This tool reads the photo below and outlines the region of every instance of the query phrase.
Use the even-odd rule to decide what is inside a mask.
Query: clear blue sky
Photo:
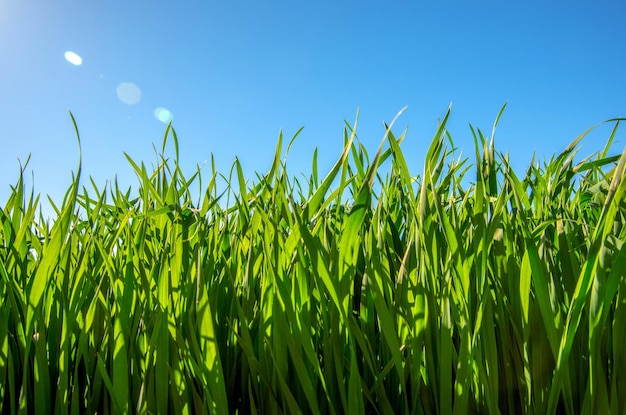
[[[496,134],[497,148],[510,151],[513,165],[523,170],[535,151],[541,157],[560,151],[583,130],[611,117],[626,116],[626,7],[621,1],[442,1],[191,1],[0,0],[0,206],[7,200],[10,185],[16,183],[20,161],[31,154],[28,175],[34,172],[36,192],[60,200],[79,159],[68,109],[76,116],[83,144],[83,185],[90,174],[100,186],[117,176],[124,188],[137,182],[122,152],[150,165],[155,160],[152,143],[160,147],[165,127],[156,108],[170,110],[179,139],[183,168],[190,174],[214,153],[218,169],[226,175],[237,155],[248,177],[269,167],[280,129],[288,139],[303,125],[304,131],[294,145],[288,161],[291,171],[309,172],[314,147],[319,147],[320,173],[327,171],[340,153],[344,120],[352,121],[360,108],[358,134],[373,154],[384,133],[382,121],[390,121],[401,108],[408,106],[393,130],[398,133],[408,127],[408,135],[403,145],[413,174],[420,174],[424,152],[449,104],[453,104],[449,129],[456,143],[471,157],[473,150],[469,123],[488,133],[502,104],[509,102]],[[600,149],[611,130],[603,128],[586,141],[583,154]],[[83,58],[80,65],[71,64],[64,55],[69,50]],[[614,152],[624,149],[622,137]]]

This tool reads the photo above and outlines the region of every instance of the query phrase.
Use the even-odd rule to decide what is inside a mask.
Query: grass
[[[412,174],[399,147],[406,134],[395,137],[390,126],[373,158],[357,139],[356,124],[344,127],[344,150],[326,177],[319,176],[316,152],[308,179],[288,177],[281,135],[270,170],[250,180],[236,160],[226,177],[212,168],[205,183],[200,170],[184,176],[178,163],[178,137],[169,125],[153,169],[126,156],[137,176],[138,188],[123,190],[115,181],[99,188],[90,178],[84,186],[80,164],[62,203],[53,205],[54,218],[42,218],[40,197],[24,186],[25,164],[0,215],[0,413],[139,413],[340,414],[344,413],[453,414],[482,413],[573,414],[624,413],[626,389],[626,227],[626,154],[609,155],[621,119],[606,121],[615,126],[604,148],[578,162],[574,160],[586,131],[561,153],[520,173],[512,171],[507,156],[495,151],[494,138],[472,128],[476,148],[474,162],[456,157],[451,136],[446,127],[449,111],[439,124],[419,175]],[[174,158],[166,155],[166,143],[174,143]],[[194,204],[192,186],[201,188],[201,195]]]

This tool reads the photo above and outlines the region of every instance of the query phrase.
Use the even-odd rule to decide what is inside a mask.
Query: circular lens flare
[[[170,122],[173,118],[173,114],[167,109],[162,107],[159,107],[155,109],[154,114],[157,120],[161,122],[166,124]]]
[[[129,82],[123,82],[118,85],[116,90],[118,98],[124,103],[130,105],[137,104],[141,99],[141,91],[138,86],[133,83]]]

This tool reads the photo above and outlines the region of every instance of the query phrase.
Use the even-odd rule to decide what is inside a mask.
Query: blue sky
[[[328,170],[341,152],[344,119],[352,123],[359,108],[358,137],[374,154],[383,135],[383,121],[390,121],[403,106],[409,106],[393,128],[397,134],[409,128],[403,147],[413,174],[420,174],[423,156],[441,118],[452,103],[449,129],[456,143],[470,157],[474,149],[469,123],[488,134],[502,104],[509,102],[496,134],[496,146],[502,151],[510,151],[513,166],[524,170],[535,151],[541,158],[559,151],[588,127],[612,117],[626,116],[626,43],[625,6],[619,1],[518,2],[484,1],[317,1],[188,1],[0,0],[0,204],[4,204],[19,173],[19,162],[31,155],[27,173],[34,174],[35,191],[59,201],[68,187],[79,156],[68,109],[74,113],[81,134],[84,180],[91,175],[99,186],[116,177],[123,186],[136,185],[135,177],[122,152],[149,165],[155,161],[153,143],[160,147],[165,127],[159,107],[170,111],[179,138],[182,166],[189,175],[213,153],[218,170],[226,175],[237,155],[248,177],[268,169],[280,130],[289,139],[301,126],[305,127],[290,153],[288,164],[291,171],[309,173],[314,148],[319,147],[320,174]],[[611,129],[607,125],[585,140],[584,155],[601,149]],[[71,64],[63,54],[71,50],[83,59],[80,65]],[[622,152],[625,143],[620,132],[614,153]],[[204,178],[211,172],[207,164]]]

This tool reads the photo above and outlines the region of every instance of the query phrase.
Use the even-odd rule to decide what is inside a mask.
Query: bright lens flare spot
[[[138,103],[141,99],[141,91],[138,86],[133,83],[127,82],[123,82],[118,85],[116,90],[118,98],[125,104],[132,105]]]
[[[155,109],[154,114],[157,119],[161,122],[166,124],[170,122],[173,118],[173,114],[167,109],[165,108],[159,107]]]
[[[64,55],[65,59],[70,63],[76,66],[77,66],[81,65],[83,61],[81,56],[80,56],[76,53],[72,51],[66,51]]]

